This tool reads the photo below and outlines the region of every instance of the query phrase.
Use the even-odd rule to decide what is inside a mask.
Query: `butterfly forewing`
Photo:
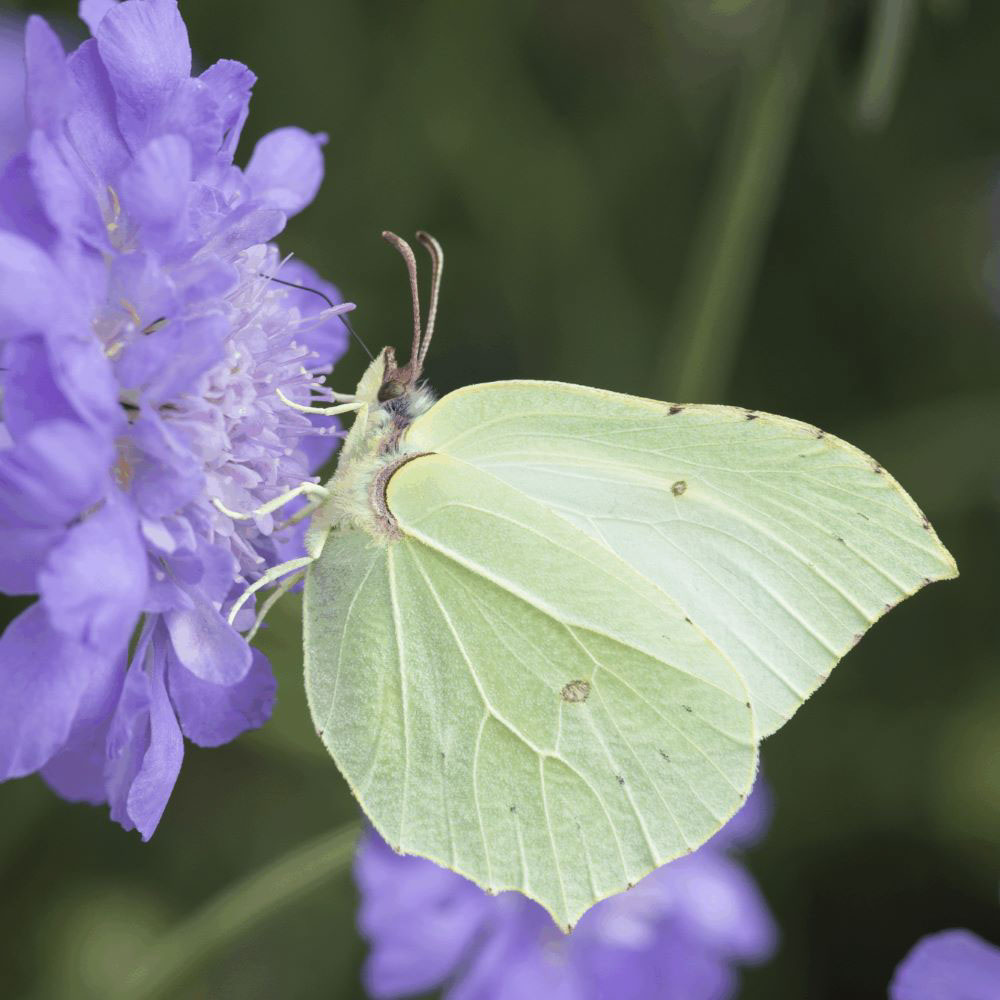
[[[506,382],[467,387],[443,398],[406,433],[408,447],[455,457],[534,499],[601,544],[663,591],[730,658],[750,689],[759,736],[767,736],[787,720],[877,618],[928,582],[956,575],[955,563],[913,501],[875,461],[841,440],[797,421],[728,407],[673,405],[560,383]]]
[[[306,686],[316,726],[370,818],[393,847],[445,864],[491,890],[518,889],[540,902],[567,928],[596,900],[625,888],[659,865],[700,845],[732,815],[749,791],[756,765],[756,739],[746,686],[725,655],[694,626],[670,597],[579,527],[487,471],[442,455],[428,455],[404,464],[390,479],[386,496],[399,536],[388,543],[354,530],[334,530],[306,583]]]

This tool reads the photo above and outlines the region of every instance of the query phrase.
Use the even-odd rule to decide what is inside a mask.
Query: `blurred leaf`
[[[350,866],[360,828],[360,823],[352,822],[332,832],[310,840],[227,888],[165,934],[141,957],[132,975],[118,979],[110,995],[121,1000],[152,1000],[174,995],[209,962],[252,930],[298,902],[300,898],[318,889],[326,880],[341,874]]]
[[[810,1],[799,5],[788,19],[772,51],[755,52],[736,88],[736,102],[718,166],[718,174],[706,198],[693,243],[685,282],[675,304],[665,343],[659,354],[658,378],[653,393],[679,402],[721,402],[726,399],[741,337],[746,327],[747,311],[766,246],[768,234],[783,187],[782,183],[822,31],[824,4]]]

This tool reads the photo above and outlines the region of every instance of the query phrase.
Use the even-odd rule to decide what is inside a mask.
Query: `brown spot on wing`
[[[587,700],[589,696],[591,688],[589,681],[581,679],[577,679],[567,683],[561,690],[561,696],[564,701],[571,703],[581,703]]]

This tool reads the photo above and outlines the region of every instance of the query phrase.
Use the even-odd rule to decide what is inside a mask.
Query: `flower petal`
[[[210,683],[198,678],[174,658],[168,665],[168,680],[169,692],[185,736],[199,746],[210,747],[218,746],[233,740],[243,732],[263,725],[270,717],[273,706],[276,684],[267,658],[255,648],[251,667],[246,676],[236,684],[228,686]]]
[[[209,87],[198,78],[190,78],[182,81],[167,105],[152,119],[143,124],[143,135],[168,134],[174,133],[185,136],[190,143],[195,172],[199,174],[211,168],[216,160],[223,141],[223,130],[218,105]]]
[[[315,197],[324,176],[324,164],[321,150],[328,138],[322,134],[311,134],[297,127],[287,127],[273,131],[259,140],[244,174],[256,197],[289,215],[294,215],[308,205]]]
[[[142,133],[141,123],[158,114],[170,101],[175,90],[190,77],[192,57],[186,27],[178,10],[176,0],[146,0],[141,3],[125,3],[107,11],[99,23],[95,34],[101,57],[117,97],[120,125],[131,140]]]
[[[95,182],[95,196],[106,194],[106,188],[114,180],[129,158],[129,151],[117,123],[115,94],[98,49],[98,44],[93,38],[83,43],[69,58],[69,67],[77,89],[76,106],[67,123],[67,131],[73,150]]]
[[[572,1000],[587,995],[585,982],[592,970],[583,963],[572,965],[567,940],[539,905],[513,894],[504,894],[496,900],[495,920],[485,941],[463,967],[455,985],[449,992],[449,1000],[517,1000],[524,996],[544,996],[548,1000]],[[693,1000],[687,993],[678,993],[676,997]],[[617,991],[612,994],[618,1000]]]
[[[108,742],[109,763],[107,779],[111,816],[127,830],[138,829],[144,841],[149,839],[159,822],[178,776],[183,756],[183,740],[165,685],[166,637],[158,629],[147,656],[142,649],[129,669],[119,705],[109,731]]]
[[[52,629],[41,603],[36,603],[13,620],[0,638],[0,700],[4,713],[4,724],[0,728],[0,781],[34,772],[60,751],[66,742],[93,674],[107,667],[99,656]]]
[[[83,238],[99,245],[105,239],[105,229],[96,200],[84,190],[47,134],[36,130],[29,139],[30,172],[38,198],[48,220],[57,232],[66,236]]]
[[[751,846],[759,841],[765,834],[770,825],[773,812],[773,798],[770,788],[759,775],[751,793],[742,807],[711,840],[713,846],[720,849],[742,848]]]
[[[99,499],[105,490],[111,451],[107,442],[75,422],[51,420],[32,427],[23,438],[0,452],[0,551],[4,552],[0,565],[0,589],[9,594],[30,594],[38,592],[38,574],[52,549],[64,539],[67,524]]]
[[[466,879],[427,860],[396,855],[377,834],[369,832],[361,842],[355,862],[355,877],[363,895],[358,917],[360,931],[374,945],[363,972],[366,987],[373,997],[395,997],[424,992],[440,984],[454,972],[473,939],[479,935],[493,900]]]
[[[775,952],[778,940],[777,927],[757,884],[743,866],[721,852],[703,849],[654,872],[646,880],[658,880],[660,889],[670,901],[675,913],[674,920],[686,936],[702,943],[720,957],[751,963],[763,962]]]
[[[192,390],[197,379],[225,358],[224,342],[230,328],[223,315],[211,315],[170,321],[155,333],[132,342],[121,356],[117,368],[118,379],[125,388],[142,390],[143,399],[156,406]]]
[[[968,931],[955,929],[941,932],[924,937],[916,944],[896,970],[889,989],[890,1000],[996,1000],[1000,983],[1000,950]]]
[[[159,823],[178,776],[183,757],[183,738],[167,694],[162,667],[150,679],[149,716],[150,735],[148,748],[144,756],[141,767],[129,791],[127,805],[129,818],[145,840],[149,839]]]
[[[106,14],[118,5],[117,0],[80,0],[78,17],[86,23],[92,34],[96,34],[98,27]]]
[[[51,550],[63,536],[62,528],[0,527],[0,550],[3,554],[0,564],[0,591],[9,595],[32,595],[38,593],[37,574]]]
[[[21,152],[9,161],[0,176],[0,228],[27,238],[40,247],[50,248],[55,238],[55,230],[49,221],[42,205],[31,174],[31,164],[26,153]]]
[[[287,221],[285,213],[275,208],[261,208],[254,204],[245,206],[227,214],[224,220],[211,234],[203,249],[203,253],[230,258],[244,250],[270,241],[282,231]]]
[[[214,684],[231,685],[243,680],[250,669],[252,658],[251,649],[240,634],[227,623],[218,610],[197,592],[190,591],[195,607],[188,609],[176,609],[165,614],[165,619],[177,660],[196,677]]]
[[[204,487],[204,472],[180,435],[152,409],[144,409],[133,426],[132,442],[136,451],[131,457],[131,498],[139,512],[147,518],[158,519],[173,513],[198,497]]]
[[[61,796],[71,801],[84,801],[95,805],[106,800],[105,772],[107,763],[107,736],[112,717],[121,695],[125,673],[125,652],[115,661],[107,661],[108,668],[92,674],[82,696],[72,728],[64,748],[49,761],[42,770],[42,778]]]
[[[72,81],[66,65],[66,54],[58,37],[42,16],[33,15],[28,19],[25,32],[26,94],[26,108],[29,124],[32,128],[48,130],[56,129],[72,108],[74,92]]]
[[[54,627],[105,656],[116,657],[122,652],[133,632],[145,598],[148,576],[147,557],[139,532],[135,513],[125,501],[112,495],[96,511],[70,530],[65,539],[50,555],[39,576],[40,593]]]
[[[106,487],[107,473],[112,457],[109,443],[79,423],[62,420],[49,420],[34,427],[11,447],[0,451],[0,522],[11,526],[62,527],[101,497]]]
[[[248,114],[251,91],[257,79],[254,73],[241,63],[233,60],[223,59],[210,66],[199,78],[209,89],[215,100],[224,137],[223,150],[230,162],[237,145]]]
[[[63,798],[73,802],[86,802],[95,806],[107,800],[104,776],[106,761],[107,724],[91,731],[85,739],[70,745],[51,759],[42,769],[41,774],[46,783]]]
[[[573,955],[577,965],[586,970],[588,986],[596,996],[613,996],[617,1000],[641,1000],[662,995],[664,984],[669,984],[668,996],[690,1000],[721,1000],[738,996],[736,974],[726,961],[701,942],[686,937],[682,934],[666,932],[657,937],[655,948],[638,954],[628,949],[600,947],[585,955]]]
[[[186,139],[176,134],[155,138],[137,153],[132,163],[122,176],[120,195],[131,221],[138,225],[140,238],[145,249],[170,248],[184,232],[192,171],[192,159],[190,146]]]
[[[62,286],[58,272],[48,255],[33,243],[12,233],[0,232],[0,339],[15,337],[43,331],[57,315],[61,304],[58,289]]]

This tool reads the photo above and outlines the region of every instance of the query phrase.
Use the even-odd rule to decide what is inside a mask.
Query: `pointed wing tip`
[[[935,578],[925,578],[923,586],[929,583],[940,582],[956,579],[960,576],[960,572],[957,563],[951,556],[946,569],[942,574]]]
[[[946,571],[936,578],[925,582],[934,582],[959,578],[960,573],[957,562],[948,549],[941,545],[942,551],[947,558],[946,567]]]
[[[941,540],[931,522],[923,512],[917,509],[924,532],[929,535],[930,539],[942,565],[942,571],[936,576],[924,578],[921,587],[928,583],[955,578],[959,576],[959,571],[956,559]],[[913,500],[900,489],[908,499]]]
[[[925,576],[907,596],[914,594],[928,585],[937,582],[942,582],[958,578],[960,573],[956,560],[949,550],[935,537],[936,546],[940,560],[941,566],[938,572],[933,575]]]

